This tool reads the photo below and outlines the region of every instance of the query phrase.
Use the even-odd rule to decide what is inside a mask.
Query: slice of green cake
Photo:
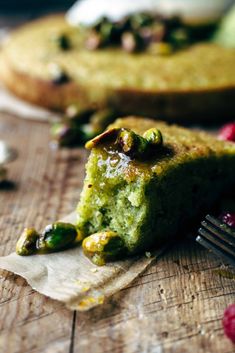
[[[132,254],[147,250],[168,240],[174,236],[181,226],[197,216],[200,211],[209,209],[224,189],[233,184],[235,167],[235,144],[220,141],[206,133],[193,131],[173,125],[169,125],[151,120],[132,117],[118,119],[106,133],[90,142],[87,146],[92,150],[86,168],[86,176],[80,202],[77,208],[78,218],[78,225],[85,237],[98,232],[111,235],[111,239],[116,234],[120,237],[128,254]],[[144,153],[144,133],[151,128],[156,128],[162,132],[163,144],[157,147],[152,145]],[[120,140],[120,133],[126,132],[130,133],[135,132],[143,145],[138,153],[128,153],[123,143],[130,143],[130,140]],[[103,246],[106,240],[102,234]],[[97,234],[93,240],[98,241]],[[133,144],[137,152],[138,146]],[[100,252],[104,248],[100,247]]]

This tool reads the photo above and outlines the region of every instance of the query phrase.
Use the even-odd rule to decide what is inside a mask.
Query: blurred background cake
[[[133,114],[189,123],[194,122],[224,120],[226,115],[224,111],[228,110],[231,118],[235,118],[235,71],[233,65],[235,58],[235,50],[228,40],[223,42],[223,36],[219,27],[221,20],[234,1],[228,1],[141,0],[135,1],[121,0],[114,2],[106,0],[82,0],[75,3],[68,12],[34,21],[14,31],[4,44],[0,57],[0,78],[7,88],[17,96],[36,105],[52,110],[65,112],[66,117],[62,122],[53,127],[53,133],[61,144],[76,144],[84,141],[102,131],[116,116]],[[57,3],[58,9],[67,8],[70,3],[61,1]],[[7,10],[7,3],[3,1],[0,5]],[[26,9],[30,10],[30,2],[25,1]],[[50,0],[45,6],[49,7],[54,4]],[[227,31],[229,25],[223,24]]]

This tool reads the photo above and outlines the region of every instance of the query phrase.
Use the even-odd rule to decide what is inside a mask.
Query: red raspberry
[[[231,123],[229,123],[225,125],[220,129],[219,134],[219,139],[224,140],[232,141],[235,142],[235,122]]]
[[[222,320],[225,335],[234,343],[235,343],[235,304],[230,304],[232,305],[228,306],[224,313],[223,320],[223,322]]]
[[[231,227],[235,228],[235,213],[230,213],[226,212],[228,213],[223,213],[220,217],[220,218],[222,221],[223,222]]]

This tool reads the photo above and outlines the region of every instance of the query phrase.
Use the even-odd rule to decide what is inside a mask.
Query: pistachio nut
[[[25,228],[23,232],[17,242],[16,247],[16,253],[19,255],[24,256],[31,255],[37,252],[37,247],[36,245],[40,235],[38,233],[34,228]]]
[[[116,233],[112,231],[103,231],[98,233],[93,234],[83,240],[82,245],[84,254],[89,258],[90,258],[93,263],[99,266],[106,265],[104,264],[108,261],[117,259],[119,256],[125,252],[125,247],[122,238]]]
[[[73,245],[78,242],[82,240],[82,235],[78,229],[73,225],[69,223],[59,222],[55,222],[55,223],[48,225],[44,230],[38,241],[37,246],[39,251],[46,252],[57,251],[68,247]]]
[[[152,128],[148,130],[143,134],[143,137],[151,144],[155,146],[161,146],[163,143],[163,139],[161,131],[156,128]]]

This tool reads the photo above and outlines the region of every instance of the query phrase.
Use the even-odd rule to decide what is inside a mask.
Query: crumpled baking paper
[[[33,289],[53,299],[63,302],[71,310],[85,311],[104,303],[104,300],[128,285],[154,261],[164,250],[163,248],[151,254],[151,258],[145,255],[129,258],[122,261],[118,261],[99,267],[91,263],[89,259],[84,256],[81,247],[77,247],[66,251],[43,255],[36,255],[23,257],[13,253],[5,257],[0,257],[0,268],[7,270],[23,277]],[[75,223],[77,214],[73,213],[72,214],[61,221]]]
[[[21,118],[30,120],[43,121],[47,122],[59,119],[61,115],[39,107],[24,101],[18,98],[12,94],[4,87],[0,85],[0,112],[9,113]]]

